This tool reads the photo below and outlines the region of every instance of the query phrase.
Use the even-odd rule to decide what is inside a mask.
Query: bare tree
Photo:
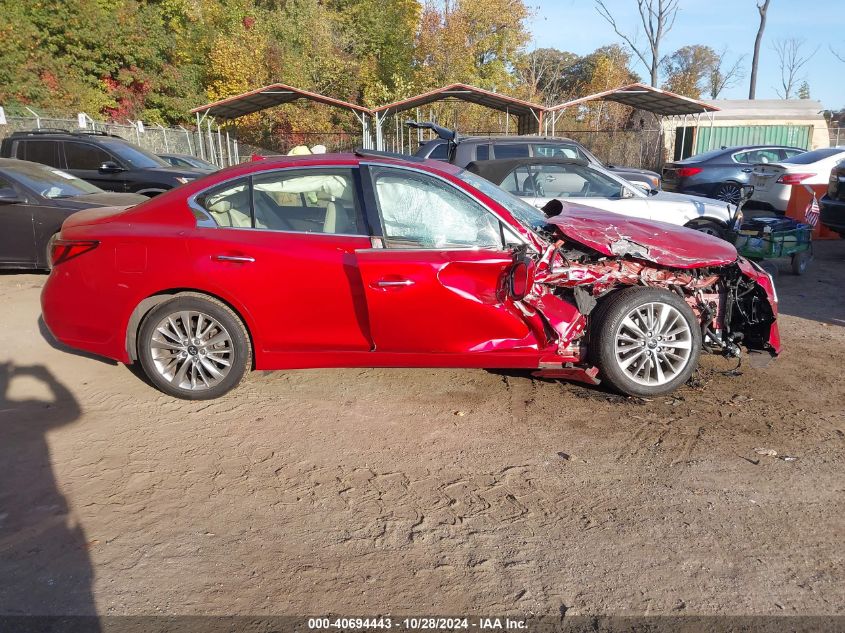
[[[760,47],[766,23],[766,18],[770,0],[762,0],[762,3],[757,1],[757,7],[760,17],[760,22],[754,45],[751,69],[749,95],[749,99],[755,99]]]
[[[793,92],[804,78],[802,69],[818,51],[818,47],[810,54],[803,54],[802,49],[806,41],[802,38],[777,39],[772,48],[777,54],[779,59],[781,76],[781,88],[775,90],[782,99],[792,98]]]
[[[831,46],[830,45],[830,50],[833,55],[840,61],[844,63],[845,63],[845,53],[841,53],[836,50]]]
[[[604,0],[596,0],[596,10],[612,27],[618,36],[624,40],[635,54],[650,71],[650,82],[652,86],[656,87],[658,83],[658,75],[661,59],[659,51],[661,43],[664,37],[672,28],[677,16],[679,0],[636,0],[642,26],[644,30],[647,42],[642,46],[637,45],[637,36],[628,35],[622,31],[607,7]]]
[[[725,57],[728,49],[723,49],[718,55],[716,62],[710,72],[708,79],[707,86],[711,99],[717,99],[723,90],[735,86],[741,81],[744,76],[744,71],[742,65],[745,59],[745,55],[738,58],[732,66],[725,66]]]

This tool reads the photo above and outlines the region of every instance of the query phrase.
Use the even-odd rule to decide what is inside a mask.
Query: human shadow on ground
[[[17,366],[10,362],[0,363],[0,629],[14,619],[16,629],[26,629],[28,624],[37,625],[37,618],[14,616],[96,616],[97,611],[92,589],[94,573],[84,530],[75,517],[57,482],[47,439],[48,434],[79,419],[81,410],[72,393],[43,365]],[[86,631],[98,630],[97,618],[84,618]]]

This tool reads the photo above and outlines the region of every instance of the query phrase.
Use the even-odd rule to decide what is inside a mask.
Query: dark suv
[[[452,162],[462,168],[473,162],[490,159],[539,157],[583,160],[606,169],[631,182],[645,184],[650,189],[660,189],[661,179],[659,174],[649,170],[617,166],[605,164],[580,143],[571,139],[565,138],[530,136],[505,136],[501,137],[459,137]],[[441,139],[434,139],[421,145],[415,156],[422,158],[448,161],[448,142]]]
[[[0,157],[21,159],[39,163],[64,170],[79,178],[108,191],[137,193],[152,196],[201,177],[205,173],[192,169],[172,167],[159,157],[119,137],[101,132],[72,132],[65,130],[41,129],[27,132],[16,132],[3,140],[0,146]]]
[[[820,202],[820,220],[821,224],[845,237],[845,160],[835,166],[831,173],[827,192]]]

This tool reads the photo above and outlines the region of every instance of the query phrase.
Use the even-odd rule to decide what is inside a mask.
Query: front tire
[[[685,226],[692,229],[717,237],[721,239],[726,239],[727,235],[727,227],[713,220],[703,219],[689,221]]]
[[[203,400],[216,398],[235,388],[251,366],[251,347],[248,333],[242,321],[227,305],[210,297],[192,294],[178,296],[156,306],[143,318],[138,337],[138,358],[147,377],[158,389],[174,397],[192,400]]]
[[[697,366],[702,345],[700,327],[692,310],[686,302],[673,292],[656,288],[632,287],[610,294],[596,310],[591,327],[590,357],[593,363],[599,367],[602,379],[614,389],[626,395],[649,397],[670,393],[687,381]]]

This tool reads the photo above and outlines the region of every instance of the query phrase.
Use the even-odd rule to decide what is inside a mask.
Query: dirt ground
[[[742,365],[740,375],[725,375],[736,363],[715,357],[705,358],[696,384],[654,401],[630,400],[584,386],[480,370],[351,369],[255,373],[237,391],[218,401],[195,403],[174,400],[153,390],[126,367],[62,351],[48,344],[38,323],[41,274],[0,274],[0,614],[519,614],[845,614],[845,379],[845,241],[820,243],[808,275],[794,278],[785,265],[778,281],[784,354],[764,370]],[[773,449],[778,457],[761,455],[754,449]]]

